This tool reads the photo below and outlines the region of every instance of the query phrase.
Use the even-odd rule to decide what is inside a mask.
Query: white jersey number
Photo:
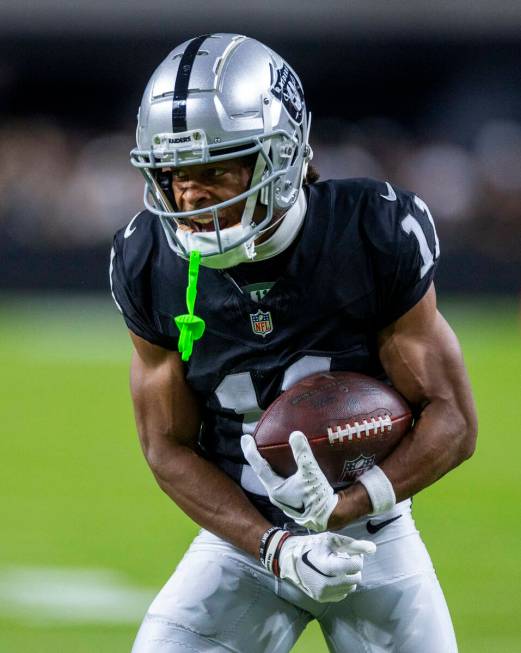
[[[227,375],[221,382],[215,392],[221,406],[243,416],[242,431],[246,434],[252,434],[263,412],[258,403],[256,392],[250,372],[242,372]],[[320,371],[325,372],[330,370],[331,358],[307,355],[301,358],[286,369],[283,380],[281,390],[285,391],[303,378]],[[243,465],[241,473],[240,484],[247,491],[267,497],[267,492],[249,465]]]
[[[440,251],[439,241],[432,216],[429,209],[423,200],[415,196],[414,201],[419,209],[425,212],[432,226],[435,239],[435,250],[433,254],[430,249],[424,232],[419,222],[412,214],[408,214],[401,222],[402,229],[409,235],[412,233],[417,239],[423,264],[420,270],[420,278],[423,278],[428,271],[433,265],[435,260],[439,257]]]
[[[221,406],[243,416],[243,433],[253,433],[263,411],[258,404],[257,396],[250,372],[241,372],[226,376],[219,385],[215,392]],[[330,370],[331,358],[307,355],[299,359],[289,367],[285,371],[281,389],[284,391],[302,379],[317,372],[326,372]]]

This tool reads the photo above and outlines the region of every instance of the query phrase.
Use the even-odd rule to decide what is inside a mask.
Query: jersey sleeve
[[[367,224],[367,233],[375,262],[378,313],[376,317],[380,329],[397,319],[418,303],[428,290],[433,280],[440,255],[440,247],[433,218],[428,207],[423,200],[411,193],[394,188],[388,184],[381,184],[377,192],[372,192],[369,203],[373,210],[369,211],[370,218]]]
[[[125,247],[126,243],[120,231],[115,235],[110,255],[109,275],[111,293],[116,306],[122,315],[130,331],[155,345],[172,350],[177,350],[177,338],[161,333],[160,328],[154,318],[154,313],[149,303],[146,276],[147,278],[146,267],[143,263],[146,253],[137,258],[132,251],[127,251]]]

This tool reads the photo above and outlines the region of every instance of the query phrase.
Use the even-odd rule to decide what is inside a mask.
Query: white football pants
[[[447,606],[428,554],[415,527],[410,511],[410,501],[400,503],[391,511],[370,520],[377,526],[394,517],[401,516],[373,534],[367,531],[367,517],[344,529],[342,533],[358,539],[371,539],[378,545],[375,555],[365,557],[362,581],[355,592],[339,603],[321,604],[311,599],[288,581],[275,578],[250,556],[216,536],[204,530],[197,536],[172,576],[152,603],[140,628],[131,653],[285,653],[290,651],[307,624],[313,619],[318,620],[330,653],[457,653],[457,645]]]

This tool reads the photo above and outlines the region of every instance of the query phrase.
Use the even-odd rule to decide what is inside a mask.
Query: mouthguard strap
[[[186,301],[188,313],[172,317],[175,323],[180,332],[178,343],[178,349],[181,354],[181,358],[185,362],[189,360],[192,354],[194,341],[201,338],[205,329],[205,323],[203,319],[194,314],[195,303],[197,294],[197,283],[201,258],[201,252],[194,250],[190,254],[188,270],[188,284],[186,292]]]

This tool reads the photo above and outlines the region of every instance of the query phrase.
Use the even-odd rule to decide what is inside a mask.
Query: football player
[[[411,497],[472,455],[476,434],[476,414],[457,339],[437,309],[433,280],[440,250],[432,215],[422,199],[387,182],[359,179],[319,182],[310,164],[309,120],[300,78],[280,56],[256,40],[234,34],[207,34],[188,41],[173,50],[154,72],[145,91],[138,116],[137,143],[130,160],[145,175],[145,209],[115,236],[110,265],[111,292],[128,326],[133,344],[131,389],[143,452],[160,487],[202,528],[176,570],[150,606],[134,644],[134,653],[202,651],[288,652],[310,620],[318,619],[330,651],[452,653],[457,645],[444,597],[411,515]],[[291,434],[290,442],[299,470],[289,479],[278,478],[259,454],[251,435],[261,414],[279,394],[309,374],[331,370],[349,370],[389,380],[417,410],[414,428],[382,464],[365,471],[356,483],[337,493],[327,484],[301,432]]]

